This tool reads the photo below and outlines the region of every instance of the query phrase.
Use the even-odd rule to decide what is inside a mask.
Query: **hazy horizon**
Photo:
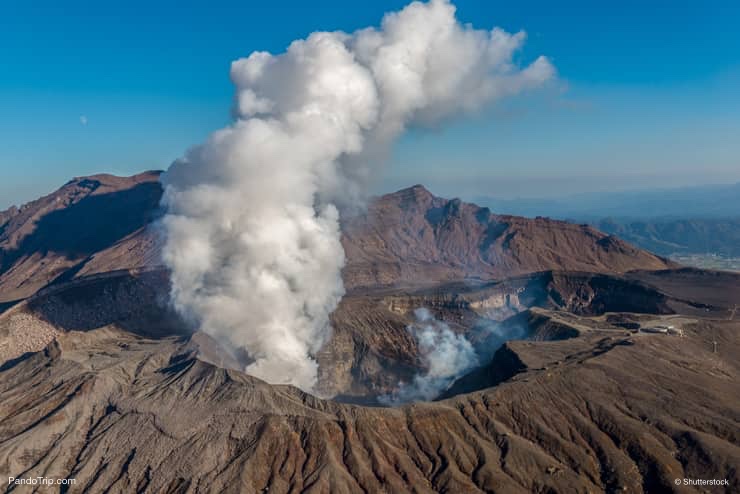
[[[674,177],[674,182],[662,181],[657,177],[652,176],[647,180],[639,176],[611,177],[607,180],[597,177],[538,177],[497,177],[486,181],[476,180],[467,181],[463,179],[442,181],[434,180],[426,181],[408,177],[389,177],[375,184],[370,191],[371,195],[377,196],[393,192],[419,184],[437,196],[450,199],[457,198],[484,206],[489,200],[502,201],[518,208],[531,209],[536,212],[530,214],[520,213],[524,216],[531,216],[540,214],[558,216],[557,212],[537,211],[536,205],[541,202],[542,208],[570,200],[592,200],[601,194],[610,198],[618,198],[620,194],[667,193],[689,190],[700,190],[704,188],[717,188],[740,185],[740,180],[708,181],[704,183],[697,183],[684,177]],[[0,212],[16,205],[17,207],[54,192],[75,177],[71,176],[33,196],[38,186],[32,186],[18,191],[28,196],[25,200],[14,202],[5,200],[7,197],[0,197]],[[128,176],[149,171],[163,171],[159,169],[142,169],[124,173],[112,171],[101,171],[89,175],[104,174]],[[506,211],[497,211],[508,214],[521,214],[517,212]],[[687,212],[687,217],[692,217],[691,212]],[[577,201],[574,207],[578,207]]]

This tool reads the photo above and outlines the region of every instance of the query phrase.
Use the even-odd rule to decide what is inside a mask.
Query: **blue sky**
[[[521,96],[439,129],[414,130],[395,147],[379,190],[421,183],[444,195],[553,196],[582,191],[740,181],[740,2],[623,1],[619,2],[510,2],[458,0],[458,18],[479,28],[501,27],[509,31],[526,30],[529,38],[519,57],[525,63],[542,54],[551,58],[559,73],[558,81],[542,91]],[[351,30],[379,23],[384,12],[401,8],[406,2],[245,2],[213,0],[206,2],[25,2],[10,0],[0,7],[0,208],[28,200],[55,188],[73,176],[104,172],[131,174],[145,169],[164,168],[192,145],[229,122],[232,88],[227,74],[230,62],[255,50],[283,51],[290,42],[316,30]]]

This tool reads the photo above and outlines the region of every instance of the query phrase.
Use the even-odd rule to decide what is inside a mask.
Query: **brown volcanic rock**
[[[414,319],[413,310],[424,306],[447,323],[454,332],[464,334],[474,344],[483,343],[486,333],[480,327],[500,322],[506,333],[541,339],[555,339],[574,334],[557,322],[543,328],[540,316],[527,317],[534,308],[556,310],[563,314],[597,317],[607,313],[672,314],[679,313],[725,319],[740,296],[740,274],[728,273],[706,275],[699,270],[656,273],[631,273],[625,276],[584,273],[546,272],[477,285],[445,285],[413,291],[384,291],[371,294],[351,294],[344,298],[332,316],[333,335],[318,355],[320,392],[346,402],[376,404],[376,397],[393,391],[400,381],[409,382],[423,366],[416,340],[406,328]],[[53,286],[0,314],[0,362],[42,349],[60,334],[114,325],[143,336],[165,334],[187,327],[168,310],[166,271],[142,272],[119,271],[88,276]],[[686,298],[696,286],[702,287],[689,304]],[[650,275],[649,284],[640,279]]]
[[[366,213],[343,221],[343,243],[348,260],[343,274],[347,288],[428,284],[468,278],[488,280],[553,269],[612,273],[640,269],[664,269],[673,265],[668,261],[583,225],[575,225],[543,218],[532,219],[493,215],[490,210],[456,200],[437,198],[420,185],[372,200]],[[0,304],[26,298],[48,284],[87,275],[123,269],[157,267],[160,263],[161,238],[150,225],[159,213],[159,203],[162,193],[158,172],[147,172],[131,177],[100,175],[74,179],[54,193],[15,209],[0,213]]]
[[[495,215],[488,209],[454,199],[448,200],[434,196],[422,186],[418,185],[379,198],[371,203],[366,213],[345,221],[343,243],[347,258],[344,276],[347,288],[388,285],[420,284],[468,278],[477,279],[498,279],[525,273],[549,270],[584,271],[614,273],[638,269],[655,270],[675,266],[670,261],[634,247],[616,238],[604,234],[586,225],[577,225],[545,218],[528,219],[520,217]]]
[[[118,177],[110,175],[97,175],[74,179],[55,192],[23,206],[19,209],[10,209],[0,215],[0,303],[26,298],[49,283],[71,278],[81,271],[89,273],[106,270],[125,269],[150,265],[155,258],[152,241],[145,239],[144,227],[156,216],[161,195],[161,187],[158,182],[159,172],[147,172],[131,177]],[[84,268],[102,250],[102,257],[115,257],[115,262],[96,261],[91,264],[97,269]],[[129,247],[143,244],[148,248],[133,249]],[[117,255],[111,256],[110,249],[117,249]]]
[[[550,221],[497,217],[471,205],[432,197],[419,187],[407,201],[393,193],[373,204],[366,218],[347,226],[348,276],[385,285],[405,283],[414,287],[358,289],[359,282],[332,317],[336,335],[318,358],[327,388],[359,401],[362,393],[386,392],[399,376],[407,378],[419,368],[417,345],[405,329],[414,308],[425,306],[457,332],[468,331],[476,318],[503,320],[502,325],[528,324],[533,340],[508,342],[480,372],[472,373],[449,391],[471,393],[394,409],[362,407],[317,399],[288,386],[273,386],[229,368],[238,365],[204,334],[184,334],[184,325],[165,310],[167,281],[164,271],[120,270],[143,265],[157,247],[141,229],[152,216],[137,216],[121,231],[102,227],[103,239],[59,281],[0,315],[0,476],[77,478],[70,492],[671,492],[676,478],[727,478],[731,485],[717,492],[737,492],[740,458],[739,320],[732,319],[740,285],[740,275],[692,270],[637,271],[620,275],[589,272],[539,272],[493,282],[421,286],[439,275],[455,281],[466,277],[501,278],[493,268],[531,270],[541,262],[583,263],[605,272],[612,256],[619,272],[630,257],[647,263],[651,256],[591,230]],[[18,237],[27,261],[34,255],[71,262],[80,255],[76,248],[49,250],[31,240],[53,208],[29,223],[33,228]],[[663,320],[680,321],[686,337],[629,332],[621,324],[652,324]],[[574,250],[582,259],[557,259],[560,245]],[[497,228],[517,225],[521,223],[506,245]],[[517,235],[541,241],[534,246],[517,245]],[[13,263],[3,276],[25,264]],[[403,268],[401,253],[412,260]],[[595,234],[595,246],[584,239]]]
[[[672,492],[675,478],[728,478],[730,485],[715,492],[738,491],[740,401],[738,321],[699,320],[687,326],[685,338],[656,335],[630,335],[621,330],[595,330],[567,340],[514,342],[506,346],[507,359],[516,365],[515,373],[496,387],[443,401],[390,409],[358,407],[319,400],[286,386],[271,386],[239,372],[216,367],[198,358],[193,343],[179,336],[143,337],[112,327],[63,334],[43,351],[0,368],[0,476],[76,478],[69,492],[511,492]],[[720,353],[712,354],[708,334],[720,341]]]
[[[414,321],[413,310],[422,307],[427,308],[439,319],[445,321],[454,332],[463,334],[475,345],[486,335],[485,326],[502,328],[505,334],[544,340],[560,339],[577,335],[577,329],[549,316],[545,325],[541,315],[533,310],[553,310],[562,315],[589,318],[621,313],[650,314],[670,317],[677,314],[725,319],[740,298],[740,273],[716,273],[681,269],[655,272],[635,272],[622,275],[576,272],[543,272],[492,282],[464,285],[456,283],[414,290],[387,290],[368,293],[351,293],[344,298],[332,316],[333,336],[317,356],[320,367],[320,384],[327,395],[339,395],[337,399],[357,403],[374,403],[375,396],[391,392],[399,381],[409,382],[422,366],[416,340],[405,328]],[[611,328],[611,322],[599,320],[598,325]]]

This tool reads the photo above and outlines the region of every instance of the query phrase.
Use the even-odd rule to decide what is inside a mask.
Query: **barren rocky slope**
[[[69,492],[479,492],[672,492],[674,478],[727,478],[731,484],[720,492],[738,491],[739,440],[738,321],[695,319],[685,324],[686,337],[635,333],[585,318],[571,321],[580,336],[563,340],[510,342],[491,363],[509,372],[498,386],[434,403],[424,403],[393,409],[360,407],[319,400],[289,387],[271,386],[239,372],[218,367],[199,355],[208,338],[176,335],[141,336],[112,325],[86,331],[65,332],[42,351],[2,365],[0,381],[0,475],[66,477],[79,479]],[[712,354],[710,333],[719,343],[720,351]]]
[[[423,283],[437,283],[444,280],[475,279],[497,279],[525,273],[549,270],[584,271],[613,273],[639,269],[664,269],[673,265],[669,261],[634,247],[616,238],[602,233],[586,225],[577,225],[545,218],[532,219],[494,214],[488,209],[454,199],[448,200],[434,196],[422,186],[418,185],[382,197],[370,204],[366,213],[345,222],[343,243],[348,260],[344,275],[346,286],[353,287]]]
[[[540,308],[591,317],[613,312],[698,315],[725,318],[731,306],[727,300],[740,300],[740,275],[685,269],[661,272],[635,272],[624,276],[567,272],[545,272],[481,284],[446,284],[414,290],[388,290],[347,296],[332,316],[333,335],[318,355],[321,391],[326,395],[345,401],[374,404],[376,397],[391,392],[400,381],[409,382],[422,367],[417,341],[406,328],[414,319],[414,310],[424,306],[446,323],[454,332],[463,334],[474,343],[487,334],[486,329],[504,323],[502,335],[527,336],[536,325],[520,317],[529,309]],[[167,309],[167,275],[163,270],[147,271],[120,271],[84,277],[48,288],[0,315],[0,361],[19,357],[25,352],[40,351],[58,335],[71,331],[86,331],[115,324],[126,330],[147,336],[185,330],[186,325]]]
[[[349,257],[345,278],[351,289],[331,318],[335,334],[319,355],[321,392],[338,398],[324,401],[287,386],[272,386],[239,371],[240,362],[203,333],[193,333],[167,307],[167,272],[156,267],[157,242],[146,226],[155,216],[160,190],[154,173],[124,180],[102,176],[73,182],[61,189],[71,206],[57,208],[55,194],[0,217],[3,248],[0,300],[13,302],[0,307],[0,476],[76,477],[70,492],[692,492],[673,483],[676,478],[728,478],[729,485],[710,492],[736,492],[740,487],[740,367],[740,323],[735,316],[740,297],[740,274],[674,268],[663,260],[589,228],[550,221],[497,216],[475,206],[436,198],[418,186],[376,200],[366,216],[346,222],[344,242]],[[375,399],[423,369],[416,341],[406,329],[416,308],[424,307],[475,343],[480,325],[493,325],[527,340],[510,341],[447,389],[444,400],[392,408],[348,404],[377,404]],[[45,225],[50,217],[83,237],[58,240]],[[649,332],[657,325],[678,325],[685,336]],[[93,214],[99,211],[121,219],[115,226]],[[134,201],[129,208],[110,201],[110,196]],[[83,226],[101,230],[94,237]]]
[[[434,283],[465,278],[493,279],[552,269],[600,272],[619,272],[634,269],[664,269],[674,264],[586,226],[540,218],[536,219],[494,215],[489,210],[459,201],[435,197],[420,185],[372,200],[366,214],[347,220],[343,226],[347,265],[344,271],[345,285],[350,288],[405,284]],[[74,179],[57,191],[38,200],[0,214],[0,305],[25,298],[48,284],[82,276],[123,269],[158,265],[160,240],[149,224],[157,217],[161,192],[158,172],[147,172],[130,178],[99,175]]]
[[[77,275],[146,266],[156,262],[156,236],[146,233],[145,228],[156,215],[161,194],[158,172],[148,172],[131,177],[118,177],[110,175],[98,175],[73,179],[55,192],[23,206],[0,213],[0,304],[26,298],[48,284],[72,278]]]

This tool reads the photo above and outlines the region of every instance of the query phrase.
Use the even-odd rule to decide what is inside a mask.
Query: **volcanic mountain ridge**
[[[347,260],[343,275],[347,289],[430,284],[461,279],[490,280],[547,270],[585,271],[611,273],[637,269],[652,270],[676,267],[673,263],[585,225],[576,225],[544,218],[531,219],[496,215],[489,210],[456,199],[448,200],[434,196],[421,185],[373,199],[365,213],[346,219],[342,226],[342,240]],[[33,202],[0,213],[0,304],[22,300],[48,285],[90,275],[124,269],[148,269],[159,266],[160,237],[152,222],[160,215],[159,204],[162,193],[158,172],[147,172],[130,177],[99,175],[74,179],[55,192]]]
[[[738,488],[740,403],[737,304],[740,299],[740,275],[683,268],[591,228],[540,218],[532,220],[496,214],[458,200],[439,199],[418,185],[372,201],[366,213],[343,221],[347,295],[332,316],[333,336],[318,355],[321,391],[337,399],[325,401],[288,386],[269,385],[240,371],[241,363],[204,333],[194,333],[167,308],[168,274],[158,263],[159,240],[154,227],[161,191],[156,172],[123,179],[102,175],[72,181],[57,192],[21,208],[0,213],[0,361],[0,476],[77,478],[71,492],[694,492],[673,482],[678,478],[721,478],[730,483],[716,492],[735,492]],[[451,384],[439,401],[389,408],[348,404],[378,404],[376,399],[425,370],[417,342],[407,330],[418,307],[424,307],[456,333],[491,350],[479,367]],[[482,326],[523,338],[492,349]],[[655,327],[679,326],[682,336],[655,331]]]

